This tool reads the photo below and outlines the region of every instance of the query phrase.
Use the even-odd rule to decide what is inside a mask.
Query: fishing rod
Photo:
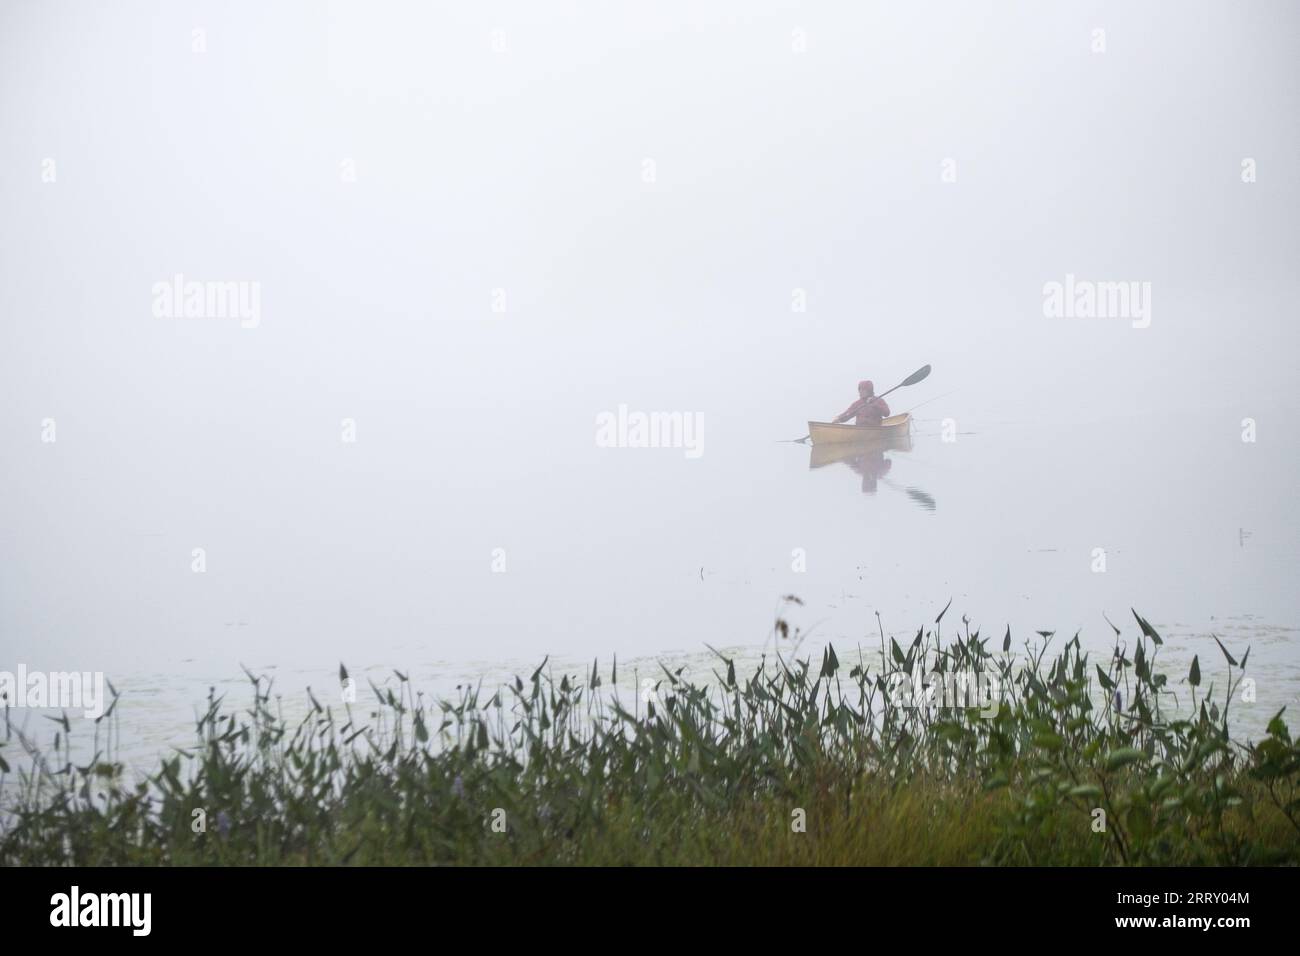
[[[934,397],[911,407],[904,414],[909,414],[919,408],[938,400],[950,396],[960,389],[955,389]]]

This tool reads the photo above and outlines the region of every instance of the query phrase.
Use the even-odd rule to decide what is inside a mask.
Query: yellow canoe
[[[880,426],[862,426],[847,424],[838,424],[809,421],[808,426],[812,445],[827,444],[861,444],[910,435],[910,414],[905,413],[883,419]]]

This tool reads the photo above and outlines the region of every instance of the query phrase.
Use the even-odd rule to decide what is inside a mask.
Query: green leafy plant
[[[1300,862],[1300,757],[1279,712],[1258,744],[1236,743],[1229,735],[1228,712],[1247,665],[1219,642],[1228,676],[1220,692],[1203,687],[1199,655],[1185,678],[1173,682],[1157,666],[1163,639],[1140,615],[1131,647],[1118,630],[1110,658],[1092,661],[1075,635],[1049,660],[1055,634],[1043,631],[1016,653],[1009,628],[993,650],[978,631],[942,636],[943,613],[902,643],[881,633],[879,653],[848,664],[828,645],[817,662],[787,652],[789,627],[776,626],[778,652],[745,676],[723,651],[711,678],[697,683],[664,666],[648,693],[625,698],[616,667],[555,676],[546,664],[496,690],[464,686],[452,700],[425,700],[401,672],[370,688],[366,705],[326,706],[309,690],[309,711],[298,721],[284,719],[267,678],[247,672],[251,700],[240,710],[212,692],[197,718],[195,743],[134,780],[113,754],[113,735],[96,722],[91,761],[74,761],[66,717],[45,752],[7,728],[5,744],[23,747],[23,760],[0,750],[0,864],[489,864],[706,863],[1087,865],[1260,864]],[[972,677],[997,687],[996,708],[987,700],[918,700],[902,680],[918,673],[942,680]]]

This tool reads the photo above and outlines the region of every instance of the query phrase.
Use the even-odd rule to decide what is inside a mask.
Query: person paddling
[[[875,396],[873,383],[868,379],[858,383],[859,400],[855,401],[846,411],[834,420],[834,424],[841,424],[855,417],[854,425],[879,426],[884,418],[889,417],[890,411],[885,399]]]

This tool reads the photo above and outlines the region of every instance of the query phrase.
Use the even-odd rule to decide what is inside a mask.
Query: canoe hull
[[[812,445],[865,444],[899,438],[910,434],[910,414],[905,413],[884,419],[880,426],[863,426],[809,421],[808,426]]]

